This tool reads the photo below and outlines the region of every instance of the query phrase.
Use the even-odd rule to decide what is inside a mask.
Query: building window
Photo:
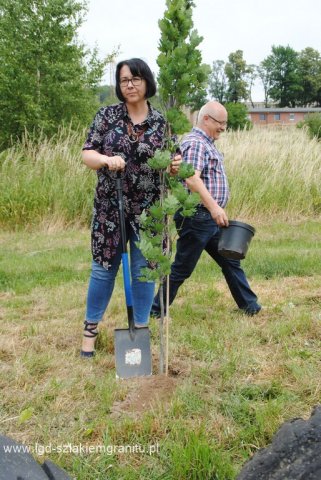
[[[259,116],[260,120],[266,120],[266,114],[262,113],[261,112]]]
[[[294,121],[295,119],[295,114],[294,113],[290,113],[289,115],[289,119],[290,121]]]
[[[275,113],[274,116],[274,120],[275,120],[279,121],[280,119],[280,113]]]

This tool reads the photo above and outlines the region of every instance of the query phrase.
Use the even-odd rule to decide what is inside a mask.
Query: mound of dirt
[[[111,415],[114,419],[124,414],[131,416],[137,417],[144,413],[147,410],[149,410],[161,402],[162,406],[170,401],[177,385],[177,379],[164,375],[155,375],[147,377],[140,377],[133,379],[124,380],[130,385],[130,390],[124,401],[115,402],[111,410]]]

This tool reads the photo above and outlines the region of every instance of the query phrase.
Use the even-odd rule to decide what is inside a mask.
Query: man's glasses
[[[213,120],[219,124],[223,127],[227,126],[227,121],[220,121],[216,119],[212,116],[208,114],[206,115],[211,118]]]
[[[133,86],[137,86],[141,85],[142,81],[142,78],[140,77],[132,77],[131,79],[125,78],[121,79],[120,82],[120,86],[122,87],[126,87],[130,84],[128,83],[131,82]]]

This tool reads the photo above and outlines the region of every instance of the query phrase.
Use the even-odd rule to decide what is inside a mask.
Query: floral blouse
[[[166,126],[164,117],[148,103],[149,111],[148,117],[140,124],[133,125],[124,102],[114,105],[101,108],[97,113],[89,130],[83,150],[95,150],[102,154],[109,156],[119,155],[126,161],[126,167],[122,175],[124,208],[127,228],[133,228],[138,235],[139,217],[143,210],[151,205],[159,196],[159,175],[147,165],[147,160],[154,155],[155,150],[162,147]],[[116,172],[111,172],[105,167],[97,170],[98,180],[95,193],[91,237],[93,259],[107,269],[110,267],[120,241],[120,231],[117,196],[115,186]]]

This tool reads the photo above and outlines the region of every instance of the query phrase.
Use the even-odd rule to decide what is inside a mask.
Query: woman
[[[146,266],[146,260],[135,244],[138,239],[139,217],[143,210],[151,205],[159,197],[159,183],[158,174],[150,169],[146,161],[154,155],[155,150],[163,146],[166,124],[164,117],[150,105],[147,99],[156,94],[156,84],[151,70],[143,60],[135,58],[118,63],[116,70],[116,93],[121,103],[101,108],[96,115],[83,148],[83,160],[88,167],[97,171],[98,180],[95,195],[92,228],[92,250],[93,260],[88,292],[85,324],[81,356],[92,357],[94,353],[94,344],[98,332],[97,327],[103,316],[112,295],[115,279],[121,260],[120,230],[115,180],[118,171],[122,171],[123,191],[127,236],[130,246],[130,253],[134,320],[137,327],[147,326],[154,293],[154,283],[139,281],[141,267]],[[182,158],[177,155],[171,165],[171,173],[176,173]]]

